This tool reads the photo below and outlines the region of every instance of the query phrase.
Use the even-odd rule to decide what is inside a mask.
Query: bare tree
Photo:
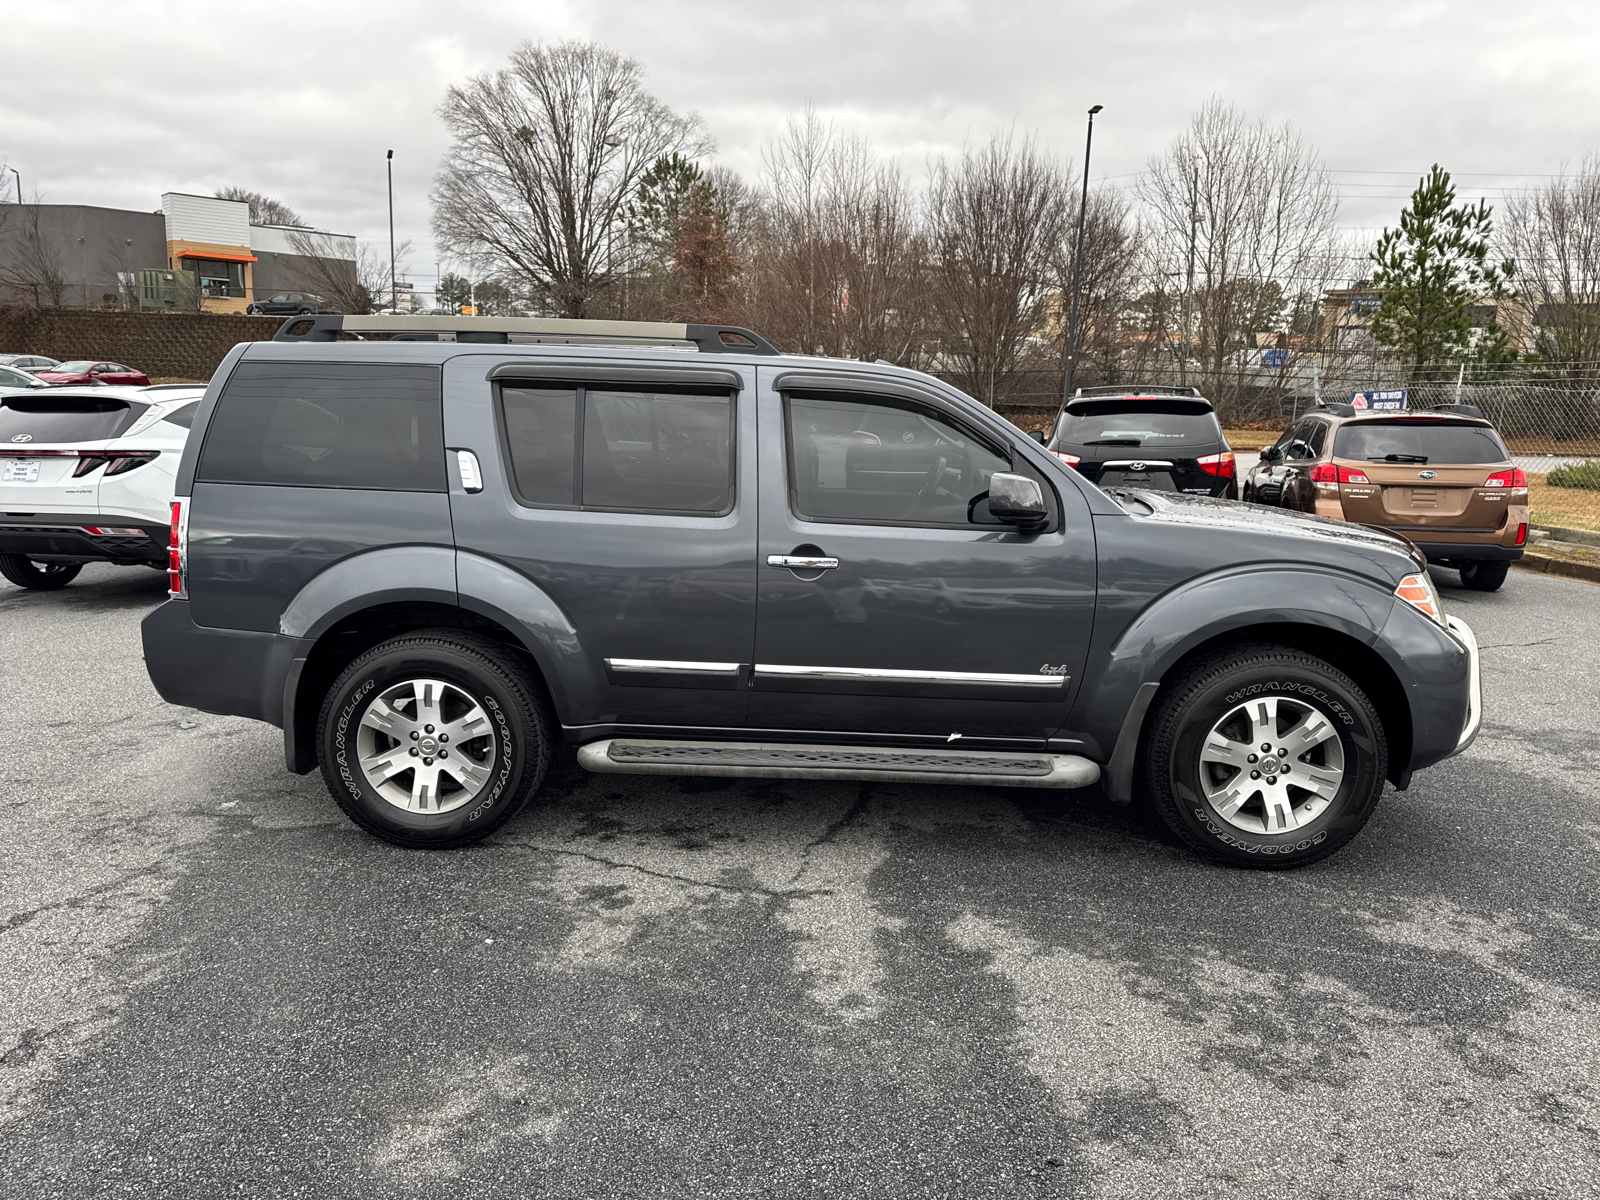
[[[933,302],[939,326],[941,370],[971,395],[992,406],[1011,394],[1029,359],[1044,351],[1048,300],[1058,282],[1056,266],[1072,213],[1070,176],[1029,140],[1018,142],[1009,133],[996,136],[981,148],[964,152],[958,161],[934,163],[927,212]]]
[[[1163,154],[1152,158],[1138,190],[1145,205],[1154,272],[1181,293],[1177,327],[1181,377],[1204,388],[1220,406],[1230,407],[1271,381],[1262,379],[1256,334],[1285,332],[1291,296],[1320,292],[1337,277],[1342,262],[1336,224],[1338,205],[1333,179],[1294,127],[1248,120],[1241,111],[1214,97],[1193,116],[1189,129]],[[1199,364],[1191,380],[1189,362]]]
[[[286,238],[296,259],[287,267],[294,288],[317,295],[338,311],[349,314],[365,314],[388,304],[391,296],[390,260],[387,254],[368,243],[358,243],[353,257],[347,257],[341,240],[308,229],[289,233]],[[396,263],[402,267],[412,247],[408,240],[396,246]]]
[[[60,307],[68,286],[58,246],[42,229],[41,197],[36,192],[28,205],[4,205],[7,219],[0,231],[0,287],[6,288],[15,299],[35,307]]]
[[[1078,365],[1075,375],[1075,386],[1138,381],[1146,373],[1149,341],[1139,336],[1142,325],[1128,305],[1137,283],[1142,251],[1142,233],[1133,218],[1129,201],[1117,192],[1103,189],[1090,192],[1085,216],[1081,275],[1077,277],[1081,296],[1078,325]],[[1078,200],[1075,196],[1053,267],[1059,289],[1051,303],[1050,324],[1062,351],[1060,371],[1064,376],[1066,340],[1069,335],[1071,292],[1075,278],[1076,232]]]
[[[744,261],[744,304],[752,321],[781,346],[844,357],[914,363],[922,358],[926,328],[926,254],[915,201],[897,162],[879,160],[865,140],[841,134],[809,107],[763,150],[766,179],[759,204],[728,203],[733,241]]]
[[[307,226],[307,222],[300,218],[289,206],[278,200],[266,196],[259,192],[231,185],[215,192],[217,198],[248,203],[249,209],[249,222],[253,225]]]
[[[1534,329],[1517,329],[1516,333],[1536,335],[1535,345],[1542,357],[1573,372],[1592,373],[1593,364],[1600,359],[1600,156],[1590,153],[1574,175],[1563,174],[1537,190],[1507,199],[1503,237],[1506,256],[1516,260],[1521,284],[1523,321]]]
[[[593,43],[567,42],[551,46],[525,43],[512,53],[509,67],[450,89],[439,111],[453,139],[433,188],[433,227],[440,246],[449,253],[489,261],[499,273],[525,279],[548,296],[550,305],[566,316],[581,317],[617,274],[627,203],[635,197],[641,177],[662,156],[678,153],[694,158],[712,150],[697,115],[677,115],[645,89],[638,62]]]

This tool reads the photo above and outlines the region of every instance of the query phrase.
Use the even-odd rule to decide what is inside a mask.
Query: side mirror
[[[1042,430],[1034,429],[1028,431],[1028,436],[1038,443],[1042,445],[1046,444],[1047,439],[1045,434]]]
[[[988,509],[991,515],[1000,521],[1021,526],[1040,524],[1048,520],[1048,511],[1041,488],[1037,481],[1024,476],[997,472],[989,480]]]
[[[1262,447],[1259,456],[1261,461],[1268,462],[1277,461],[1280,456],[1278,449],[1275,445]]]

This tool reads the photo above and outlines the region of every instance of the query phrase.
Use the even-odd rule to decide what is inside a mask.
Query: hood
[[[1106,492],[1134,516],[1150,517],[1170,524],[1260,536],[1306,539],[1326,547],[1342,547],[1368,555],[1376,554],[1401,556],[1419,570],[1426,570],[1426,559],[1410,540],[1388,530],[1301,513],[1218,498],[1140,489],[1111,488]]]

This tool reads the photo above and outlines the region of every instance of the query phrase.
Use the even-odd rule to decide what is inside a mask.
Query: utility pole
[[[1180,385],[1187,385],[1187,343],[1189,335],[1190,310],[1194,281],[1197,229],[1199,218],[1197,203],[1198,181],[1198,169],[1194,168],[1191,178],[1191,207],[1186,286],[1181,318],[1179,345]]]
[[[1063,407],[1071,399],[1074,379],[1078,313],[1081,282],[1081,264],[1086,219],[1087,197],[1094,116],[1105,107],[1098,104],[1088,109],[1088,117],[1085,158],[1083,168],[1080,210],[1073,268],[1073,279],[1063,396]]]
[[[398,311],[398,290],[396,272],[396,259],[394,229],[392,169],[393,150],[389,149],[386,156],[388,180],[389,236],[391,255],[391,311]]]

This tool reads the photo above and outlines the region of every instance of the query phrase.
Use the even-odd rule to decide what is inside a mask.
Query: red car
[[[32,371],[37,377],[52,385],[76,385],[93,384],[148,386],[150,381],[144,373],[113,362],[85,360],[61,362],[54,367]]]

